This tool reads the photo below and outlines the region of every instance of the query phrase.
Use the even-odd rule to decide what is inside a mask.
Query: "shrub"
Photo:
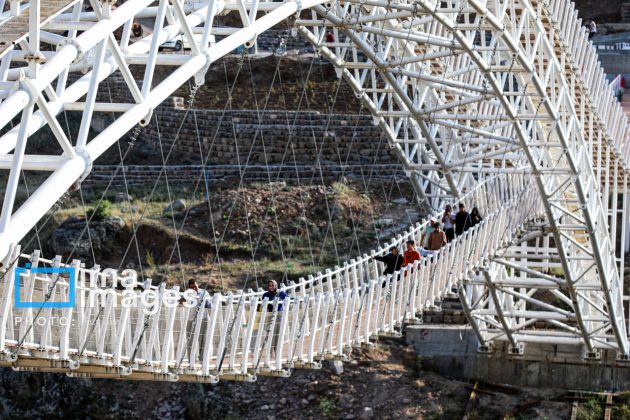
[[[150,252],[147,252],[146,257],[146,262],[149,269],[155,269],[156,267],[155,260],[153,256]]]
[[[603,412],[602,401],[595,397],[581,403],[578,407],[577,414],[577,420],[592,420],[601,419],[604,413]]]
[[[113,210],[111,202],[105,199],[98,204],[96,208],[89,210],[87,214],[88,219],[94,221],[101,221],[111,216]]]
[[[336,407],[335,402],[326,398],[322,398],[320,401],[319,406],[322,416],[329,417],[333,416],[336,410]]]

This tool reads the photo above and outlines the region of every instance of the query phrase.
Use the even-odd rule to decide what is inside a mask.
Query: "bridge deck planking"
[[[0,25],[0,59],[19,42],[27,38],[29,29],[29,9],[25,8],[19,15],[10,17]],[[40,3],[40,22],[42,26],[50,21],[55,17],[72,6],[80,0],[48,0]]]

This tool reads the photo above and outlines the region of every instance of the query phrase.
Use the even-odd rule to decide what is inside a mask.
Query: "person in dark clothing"
[[[274,280],[270,280],[268,283],[268,291],[261,296],[263,301],[266,297],[269,301],[268,306],[268,311],[271,312],[274,310],[274,300],[277,298],[279,302],[283,301],[283,300],[289,296],[283,291],[278,291],[278,283]],[[279,312],[283,311],[283,307],[281,303],[278,303],[277,309]]]
[[[586,26],[588,34],[588,38],[589,40],[593,38],[597,33],[597,26],[594,20],[592,19],[588,19],[586,23]]]
[[[455,236],[455,231],[454,227],[455,215],[452,214],[452,208],[450,205],[446,205],[443,217],[442,218],[442,223],[448,242],[452,241]]]
[[[455,218],[455,232],[458,236],[462,234],[471,227],[471,219],[470,214],[466,211],[464,203],[459,203],[459,210]]]
[[[385,275],[392,274],[396,271],[399,271],[402,265],[403,260],[403,256],[399,252],[397,247],[394,246],[390,248],[390,253],[384,256],[375,256],[374,259],[382,262],[386,264],[386,268],[383,274]]]
[[[470,214],[471,222],[471,226],[474,226],[480,223],[483,219],[481,216],[477,207],[473,207],[473,208]]]
[[[136,20],[134,19],[133,23],[132,24],[132,32],[133,36],[138,38],[142,37],[143,33],[143,28],[141,24]]]
[[[267,311],[270,312],[274,311],[275,300],[278,299],[277,308],[277,312],[275,318],[271,313],[267,316],[263,330],[268,337],[266,340],[271,340],[271,352],[274,356],[277,351],[281,350],[281,343],[279,343],[279,339],[281,322],[281,313],[283,310],[283,305],[281,302],[289,297],[287,293],[283,291],[279,291],[277,282],[274,280],[269,280],[266,292],[262,296],[262,301],[268,299]],[[258,309],[259,313],[263,309],[259,305]]]
[[[207,291],[203,289],[200,289],[196,280],[192,278],[188,280],[188,290],[194,291],[197,296],[198,300],[197,306],[208,308],[207,309],[211,308],[211,301],[207,296]],[[180,305],[187,301],[186,297],[182,297],[179,301]]]

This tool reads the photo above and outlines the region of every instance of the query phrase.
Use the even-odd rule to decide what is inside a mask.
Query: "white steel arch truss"
[[[482,174],[484,165],[495,169],[495,158],[499,156],[501,171],[520,170],[527,167],[536,180],[547,214],[546,222],[552,233],[566,282],[560,287],[573,308],[572,320],[578,325],[571,330],[581,335],[587,357],[597,357],[596,347],[616,347],[622,360],[629,356],[623,305],[623,284],[618,272],[608,219],[593,166],[593,152],[576,109],[578,95],[567,81],[565,65],[561,65],[542,21],[550,11],[540,3],[536,8],[529,2],[432,2],[418,1],[411,4],[392,4],[387,1],[358,1],[356,8],[337,6],[336,12],[317,6],[313,9],[342,31],[366,56],[365,60],[332,60],[337,66],[363,69],[376,67],[385,87],[400,97],[388,101],[390,114],[416,119],[421,128],[423,141],[434,153],[435,161],[442,166],[438,171],[447,176],[471,164]],[[459,128],[491,125],[487,132],[505,133],[503,147],[491,147],[457,162],[457,169],[444,163],[440,148],[453,147],[445,140],[448,134],[442,134],[439,147],[435,143],[435,133]],[[426,85],[418,87],[427,74],[446,83],[453,76],[471,90],[478,86],[470,82],[483,80],[483,95],[492,94],[497,103],[487,107],[488,114],[469,114],[458,109],[449,115],[449,105]],[[618,169],[626,163],[617,154],[604,170]],[[390,14],[399,19],[424,15],[424,19],[401,25]],[[604,135],[616,131],[618,121],[613,120],[611,125],[600,127]],[[493,314],[502,321],[498,326],[503,330],[509,325],[503,311]],[[435,36],[431,52],[427,58],[428,33]],[[453,197],[458,195],[458,189],[445,177]],[[366,79],[355,72],[354,85]],[[437,23],[442,31],[431,31],[426,28]],[[608,201],[608,185],[604,185],[603,199]],[[623,122],[618,106],[613,113]],[[457,125],[443,121],[450,117],[456,121]],[[434,111],[428,115],[421,110],[427,107]],[[464,100],[463,89],[456,101]],[[453,159],[453,149],[445,153]],[[401,108],[391,111],[393,103]],[[627,135],[622,129],[614,134]],[[391,47],[397,41],[399,48]]]
[[[472,190],[485,179],[498,173],[526,174],[535,181],[546,215],[544,223],[508,242],[471,271],[459,292],[482,343],[507,337],[515,349],[522,349],[521,343],[538,339],[520,332],[541,320],[564,330],[585,345],[585,356],[596,357],[598,348],[615,348],[623,359],[629,352],[623,304],[623,290],[615,247],[619,223],[625,236],[627,204],[625,197],[620,221],[616,195],[627,192],[628,142],[627,121],[611,94],[571,3],[563,0],[464,0],[396,2],[368,0],[325,3],[319,0],[278,2],[215,1],[201,2],[130,0],[114,10],[110,1],[90,1],[94,12],[83,12],[81,2],[68,0],[43,3],[34,0],[22,5],[22,14],[9,19],[29,19],[23,34],[11,40],[14,44],[1,51],[0,126],[5,127],[19,115],[20,123],[0,137],[0,169],[9,171],[0,220],[0,256],[7,257],[11,244],[16,244],[74,183],[89,174],[90,164],[136,124],[147,120],[155,107],[193,75],[200,83],[208,65],[241,45],[252,45],[258,35],[288,17],[323,56],[330,60],[362,100],[384,132],[426,206],[436,209]],[[562,269],[563,281],[552,281],[544,268],[527,260],[529,253],[512,249],[540,229],[551,236],[554,260]],[[505,293],[530,303],[540,288],[549,289],[571,309],[563,326],[550,308],[513,317],[506,309]],[[120,70],[134,101],[130,103],[100,103],[95,100],[99,82]],[[27,138],[48,124],[59,143],[59,155],[48,156],[26,154]],[[19,209],[14,209],[20,171],[38,171],[51,174]],[[84,113],[78,139],[68,139],[54,117],[64,110]],[[87,135],[93,114],[116,111],[121,116],[93,139]],[[153,34],[140,39],[130,37],[134,17],[156,17]],[[181,35],[191,43],[191,53],[165,54],[159,51],[160,44]],[[216,16],[238,11],[242,27],[218,26]],[[153,80],[156,66],[171,66],[171,73],[156,85]],[[144,80],[138,86],[128,66],[145,65]],[[511,283],[505,279],[525,274],[536,281]],[[68,74],[79,71],[87,73],[70,83]],[[333,42],[324,40],[327,29],[335,33]],[[117,39],[113,32],[122,26],[122,35]]]

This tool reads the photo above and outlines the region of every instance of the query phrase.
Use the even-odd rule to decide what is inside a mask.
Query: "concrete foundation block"
[[[614,391],[627,390],[630,386],[630,364],[616,361],[616,353],[612,350],[601,352],[601,358],[596,360],[584,360],[582,347],[578,346],[542,343],[527,343],[523,355],[510,354],[508,342],[495,342],[491,353],[478,353],[478,341],[470,327],[457,325],[422,325],[420,326],[408,326],[406,330],[407,341],[421,358],[424,365],[446,375],[460,379],[475,380],[519,386],[567,389],[579,389],[596,391],[607,390]]]

